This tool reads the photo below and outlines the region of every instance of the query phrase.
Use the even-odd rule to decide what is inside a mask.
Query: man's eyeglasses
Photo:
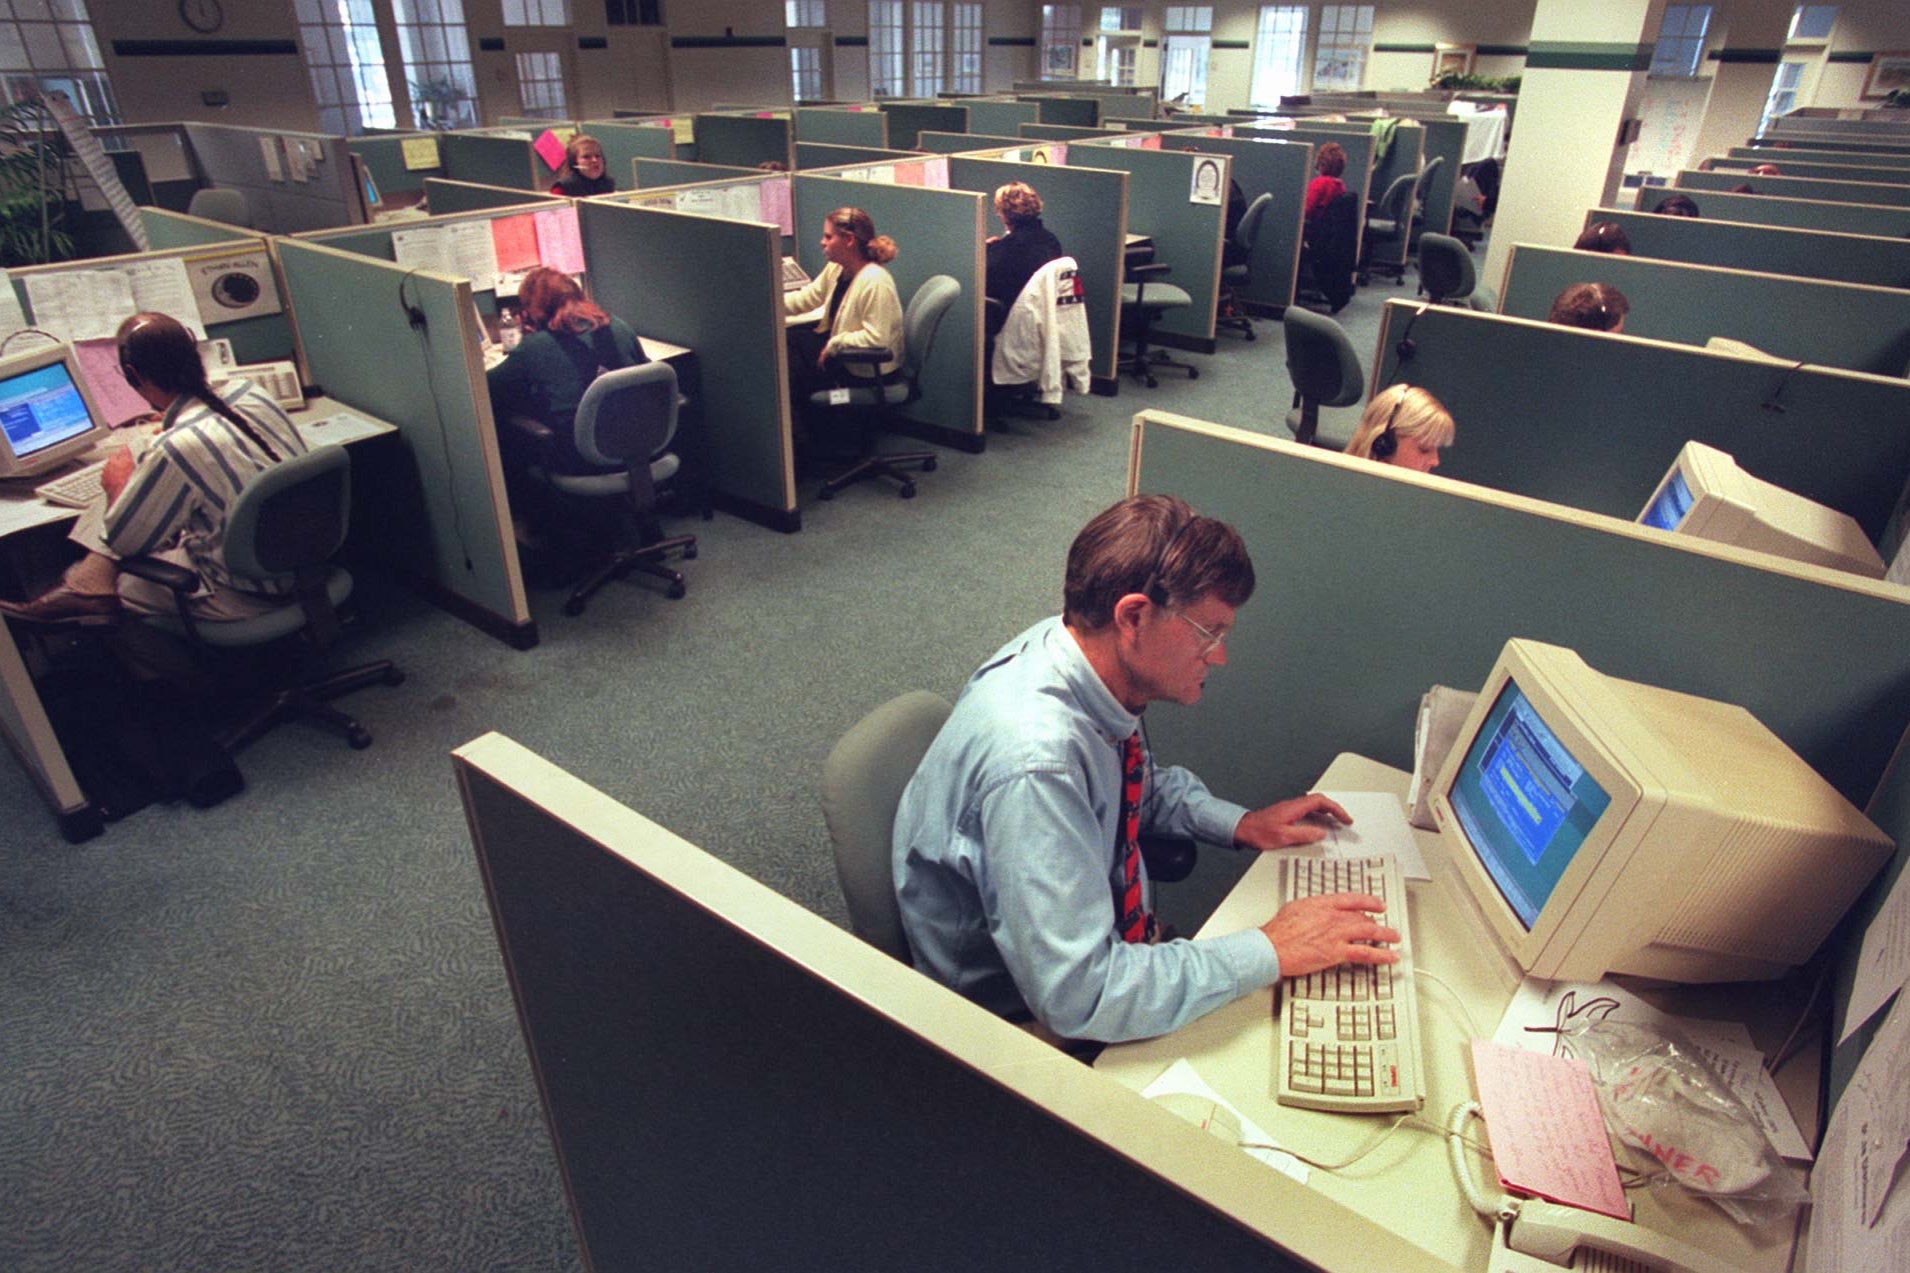
[[[1170,612],[1185,622],[1205,639],[1198,652],[1200,657],[1205,657],[1216,649],[1224,645],[1230,635],[1230,630],[1211,631],[1179,610],[1174,610]]]

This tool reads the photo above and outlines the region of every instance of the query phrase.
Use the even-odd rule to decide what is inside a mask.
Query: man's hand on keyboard
[[[1328,821],[1350,826],[1352,818],[1338,803],[1321,794],[1313,793],[1305,796],[1276,803],[1247,813],[1236,825],[1233,838],[1238,846],[1259,850],[1272,850],[1316,842],[1326,837]]]
[[[115,450],[108,459],[101,473],[101,487],[109,506],[117,497],[129,480],[135,466],[135,460],[130,448]]]
[[[1301,976],[1343,963],[1384,964],[1398,963],[1398,953],[1369,943],[1397,943],[1400,933],[1373,920],[1372,914],[1384,911],[1384,902],[1371,894],[1345,893],[1301,898],[1282,907],[1261,929],[1277,949],[1282,977]]]

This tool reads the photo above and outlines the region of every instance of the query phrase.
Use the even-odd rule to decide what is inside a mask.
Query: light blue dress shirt
[[[1115,930],[1116,833],[1121,811],[1120,746],[1140,722],[1114,697],[1058,617],[1044,620],[1008,643],[975,673],[903,795],[895,823],[892,863],[902,918],[917,968],[1000,1015],[1022,1019],[1029,1013],[1063,1037],[1113,1042],[1163,1034],[1279,977],[1278,958],[1258,929],[1200,941],[1179,940],[1152,945],[1123,943]],[[1198,778],[1180,767],[1155,768],[1150,757],[1142,811],[1143,831],[1229,844],[1244,807],[1212,796]]]

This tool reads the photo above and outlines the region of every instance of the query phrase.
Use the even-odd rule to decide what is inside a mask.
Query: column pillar
[[[1609,205],[1620,187],[1628,144],[1619,144],[1620,124],[1637,115],[1665,0],[1601,0],[1595,5],[1576,0],[1538,0],[1483,278],[1495,289],[1501,287],[1505,259],[1516,242],[1568,247],[1579,234],[1587,208]]]

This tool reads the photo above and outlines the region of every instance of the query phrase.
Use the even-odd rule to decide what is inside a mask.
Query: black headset
[[[1153,603],[1165,607],[1169,598],[1161,581],[1166,569],[1168,558],[1181,539],[1199,519],[1199,514],[1193,514],[1169,537],[1140,591]]]
[[[1372,441],[1370,452],[1373,458],[1379,460],[1386,460],[1392,458],[1398,447],[1398,436],[1395,430],[1396,419],[1412,386],[1402,384],[1401,392],[1389,414],[1384,428]]]

